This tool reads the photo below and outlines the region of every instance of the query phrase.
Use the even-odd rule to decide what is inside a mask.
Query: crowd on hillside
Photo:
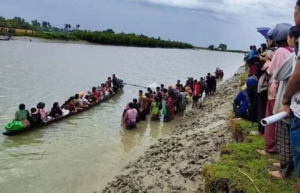
[[[280,163],[273,163],[274,167],[278,167],[277,171],[270,172],[271,176],[281,179],[290,176],[295,168],[297,175],[297,181],[296,192],[300,193],[300,58],[299,47],[300,25],[300,0],[298,0],[295,9],[295,26],[285,23],[279,23],[268,31],[268,36],[267,43],[261,44],[260,49],[256,50],[256,46],[252,46],[247,61],[249,68],[249,74],[246,83],[240,92],[236,97],[233,104],[235,113],[239,117],[250,120],[254,122],[258,122],[258,131],[264,138],[265,145],[263,150],[259,149],[257,151],[260,155],[273,154],[279,154]],[[263,118],[271,116],[280,112],[287,112],[290,117],[264,127],[260,122]]]
[[[122,120],[122,124],[128,129],[136,128],[138,122],[146,120],[146,116],[150,115],[152,121],[159,120],[161,116],[164,122],[168,122],[174,119],[174,115],[176,114],[181,118],[184,114],[186,107],[187,103],[192,102],[192,108],[197,108],[201,107],[201,104],[203,95],[208,96],[212,95],[216,92],[217,80],[216,82],[217,77],[222,79],[223,75],[223,71],[217,68],[215,74],[215,76],[208,73],[206,77],[201,77],[199,81],[189,76],[184,86],[179,79],[176,85],[172,85],[166,88],[164,84],[161,84],[160,87],[156,87],[154,91],[149,87],[146,92],[140,90],[138,94],[138,98],[136,98],[126,106],[123,112]]]

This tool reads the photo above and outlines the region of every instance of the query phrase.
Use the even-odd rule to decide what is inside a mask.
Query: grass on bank
[[[206,178],[207,192],[215,192],[220,189],[228,189],[228,192],[235,193],[253,193],[258,192],[256,186],[261,193],[292,193],[295,189],[295,182],[296,178],[295,175],[287,179],[283,180],[272,179],[268,172],[276,170],[271,164],[278,161],[278,156],[260,156],[255,150],[259,148],[263,149],[264,145],[263,137],[257,136],[250,136],[248,135],[242,143],[234,143],[223,146],[221,152],[221,162],[204,167],[203,171]],[[252,126],[252,122],[241,120],[236,125],[245,132],[253,131],[257,130],[257,126]],[[253,180],[253,184],[250,179],[242,173],[239,171],[241,171],[248,175]]]
[[[271,178],[268,172],[278,170],[278,168],[273,167],[272,163],[280,161],[277,155],[260,156],[255,149],[264,149],[264,139],[260,136],[250,136],[250,131],[257,131],[257,123],[254,124],[249,121],[241,119],[234,119],[234,112],[229,116],[230,122],[229,127],[237,141],[242,143],[233,143],[225,145],[221,149],[221,160],[219,163],[215,163],[209,166],[204,166],[203,171],[206,181],[206,192],[219,192],[242,193],[254,193],[258,192],[265,193],[291,193],[295,191],[295,187],[296,177],[294,172],[293,176],[287,179],[281,180]],[[241,87],[245,84],[247,77],[247,72],[242,76],[240,85]]]

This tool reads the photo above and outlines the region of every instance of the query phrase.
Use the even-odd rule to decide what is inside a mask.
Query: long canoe
[[[76,112],[77,113],[71,113],[64,116],[58,117],[60,118],[53,119],[49,121],[41,123],[42,124],[37,125],[27,128],[21,130],[9,131],[5,131],[1,134],[8,136],[13,136],[24,133],[30,131],[42,128],[43,127],[54,123],[65,119],[72,116],[76,115],[94,107],[99,105],[101,103],[105,101],[106,101],[114,96],[119,93],[123,92],[123,89],[124,85],[122,85],[121,89],[117,91],[113,94],[112,94],[105,98],[103,100],[88,107]]]

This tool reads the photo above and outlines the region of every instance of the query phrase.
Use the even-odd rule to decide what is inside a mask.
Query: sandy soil
[[[108,184],[102,192],[105,193],[124,192],[128,193],[133,192],[140,193],[181,193],[186,192],[190,193],[199,192],[204,192],[205,180],[201,174],[201,167],[212,162],[218,161],[220,154],[220,147],[224,144],[233,141],[231,133],[228,130],[228,117],[232,110],[232,102],[239,89],[241,68],[236,75],[222,84],[218,86],[218,90],[216,95],[205,99],[202,109],[198,110],[192,110],[187,112],[182,124],[177,125],[173,130],[172,135],[160,139],[147,150],[144,155],[135,161],[127,165],[119,176],[115,177],[115,180]]]

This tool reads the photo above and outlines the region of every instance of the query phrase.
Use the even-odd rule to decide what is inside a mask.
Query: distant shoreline
[[[148,48],[151,48],[149,47],[143,47],[131,46],[113,45],[108,45],[93,43],[87,41],[81,40],[66,40],[48,39],[41,38],[26,36],[12,36],[12,40],[9,41],[28,41],[32,40],[34,42],[40,42],[51,43],[55,43],[74,44],[91,45],[108,46],[127,47]],[[226,50],[211,50],[207,48],[201,47],[195,47],[193,48],[187,48],[184,50],[191,50],[191,49],[196,50],[200,50],[213,51],[220,52],[239,53],[248,53],[244,51]],[[160,48],[163,49],[180,49],[178,48]],[[0,36],[0,38],[2,37],[6,37],[4,36]],[[156,47],[159,48],[161,47]]]

